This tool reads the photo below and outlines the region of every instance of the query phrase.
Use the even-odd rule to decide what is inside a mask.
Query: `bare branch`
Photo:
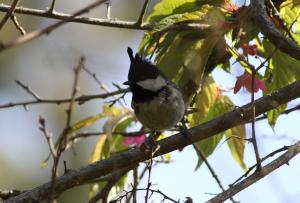
[[[72,91],[71,96],[71,98],[68,109],[67,110],[67,117],[65,129],[64,131],[67,133],[71,126],[71,119],[72,115],[73,107],[75,101],[75,97],[78,92],[78,84],[80,71],[84,66],[83,64],[85,60],[84,57],[81,57],[79,60],[78,64],[74,70],[74,79]]]
[[[39,96],[28,86],[24,84],[20,81],[19,80],[15,80],[16,83],[25,90],[27,91],[27,93],[34,97],[37,101],[40,101],[41,100],[40,96]]]
[[[261,159],[261,162],[265,162],[264,161],[278,153],[280,153],[280,152],[288,150],[288,148],[289,147],[285,146],[272,152],[266,156]],[[234,182],[231,185],[230,183],[230,187],[231,187],[237,183],[242,180],[242,179],[247,177],[251,171],[257,167],[257,164],[254,165],[250,167],[249,167],[248,171],[239,178]]]
[[[11,14],[11,17],[10,17],[15,26],[19,31],[21,34],[21,35],[25,35],[26,33],[25,29],[21,26],[17,19],[17,17],[13,14]]]
[[[152,193],[156,193],[161,195],[163,196],[163,200],[161,201],[168,200],[174,203],[179,203],[179,201],[177,201],[168,196],[159,190],[155,190],[146,188],[140,188],[134,189],[134,188],[130,191],[125,191],[125,194],[120,196],[120,197],[115,200],[110,201],[110,203],[114,203],[121,202],[122,199],[125,198],[131,193],[135,191],[148,191],[148,190]]]
[[[111,18],[111,0],[108,0],[107,4],[106,2],[107,7],[106,14],[106,18],[109,19]]]
[[[230,188],[224,192],[220,194],[206,202],[207,203],[219,203],[223,202],[230,197],[231,197],[254,183],[283,165],[288,163],[291,159],[299,153],[300,153],[300,141],[297,142],[297,143],[289,147],[288,148],[287,152],[286,152],[282,155],[273,161],[266,165],[266,166],[262,167],[260,171],[257,171],[239,183]]]
[[[8,108],[18,106],[24,106],[36,104],[56,104],[58,105],[64,103],[69,103],[71,100],[71,98],[67,98],[65,99],[44,99],[28,101],[20,102],[11,102],[4,104],[0,105],[0,109],[3,108]],[[92,95],[83,95],[75,98],[75,101],[79,103],[77,104],[82,104],[88,101],[95,99],[102,99],[116,95],[121,94],[122,94],[129,91],[129,89],[122,89],[108,93]]]
[[[193,146],[195,150],[207,167],[213,177],[216,181],[218,185],[223,192],[225,191],[224,187],[221,182],[213,168],[206,158],[206,157],[202,150],[195,144],[193,144]],[[232,198],[234,197],[230,197],[230,199],[232,203],[236,203],[236,201]]]
[[[57,0],[52,0],[51,4],[48,11],[49,13],[53,13],[56,1]]]
[[[261,170],[261,162],[258,148],[257,144],[256,133],[255,124],[256,120],[256,116],[255,111],[256,111],[254,103],[255,101],[254,95],[255,83],[256,72],[255,68],[252,67],[254,66],[249,66],[251,69],[252,74],[251,86],[251,100],[252,110],[251,127],[251,132],[252,136],[251,139],[255,154],[255,156],[257,164],[257,170]]]
[[[84,57],[80,57],[78,64],[74,70],[74,79],[73,86],[71,94],[71,98],[68,109],[66,111],[67,115],[66,124],[60,139],[58,143],[58,147],[56,150],[56,156],[54,156],[53,164],[52,168],[51,185],[49,200],[53,199],[52,195],[54,187],[56,182],[56,178],[58,174],[58,166],[60,159],[61,155],[65,149],[67,145],[67,136],[69,131],[71,127],[71,121],[73,109],[73,105],[75,100],[75,97],[78,91],[78,84],[80,71],[84,65],[83,66],[84,61]]]
[[[142,8],[141,12],[138,19],[136,23],[137,25],[141,25],[143,22],[144,16],[147,9],[147,8],[149,1],[150,0],[145,0],[145,1]]]
[[[83,69],[86,73],[92,77],[104,92],[109,93],[110,91],[107,86],[102,83],[98,78],[96,74],[96,73],[91,72],[90,70],[85,67],[83,67]],[[120,100],[120,99],[115,96],[111,96],[115,99],[113,100],[116,101],[123,107],[125,107],[121,101]],[[128,92],[124,92],[125,95]],[[119,87],[118,89],[120,89]],[[121,97],[122,99],[122,96]]]
[[[107,1],[108,0],[98,0],[96,1],[74,13],[74,14],[65,19],[51,25],[45,28],[35,31],[29,33],[12,41],[2,45],[0,48],[0,52],[7,49],[20,45],[33,40],[45,34],[48,34],[57,28],[73,19],[77,16],[87,12],[92,9],[101,4]]]
[[[252,111],[251,104],[246,105],[234,110],[212,120],[189,129],[188,131],[189,135],[189,139],[186,139],[186,136],[181,133],[168,137],[159,141],[160,149],[156,152],[155,157],[178,149],[207,138],[231,128],[235,126],[243,124],[250,120],[252,116]],[[109,158],[89,165],[78,170],[71,171],[57,178],[55,186],[52,193],[57,196],[66,190],[79,185],[90,180],[100,177],[113,172],[115,170],[130,166],[149,159],[149,153],[146,151],[141,151],[138,147],[119,154],[114,155]],[[296,82],[278,90],[269,95],[263,97],[255,101],[256,112],[256,116],[275,108],[276,108],[280,105],[297,98],[300,97],[300,81]],[[46,199],[49,195],[51,183],[46,183],[31,190],[26,191],[15,197],[9,199],[5,202],[25,202],[28,200],[32,200],[41,201]],[[277,168],[287,162],[286,159],[283,163],[280,158],[274,162]]]
[[[16,190],[9,190],[7,189],[3,190],[4,189],[0,190],[0,202],[7,199],[12,197],[15,196],[19,195],[22,191]]]
[[[107,202],[107,198],[110,191],[113,186],[126,174],[131,170],[136,167],[136,166],[134,167],[127,167],[120,170],[112,176],[111,175],[111,179],[108,180],[106,185],[103,187],[102,187],[101,191],[92,197],[89,201],[89,203],[95,203],[99,201],[101,199],[104,201],[102,202]]]
[[[55,146],[52,139],[52,134],[47,130],[45,121],[44,117],[40,116],[39,118],[39,122],[40,126],[39,129],[41,130],[47,141],[48,146],[51,154],[54,160],[57,155],[57,152],[55,148]]]
[[[154,28],[154,24],[144,23],[139,25],[135,22],[125,21],[112,19],[92,18],[87,17],[79,16],[72,17],[72,15],[58,12],[50,13],[46,10],[34,9],[30,8],[16,7],[14,12],[17,13],[27,15],[44,17],[53,19],[66,20],[69,22],[80,23],[94,25],[104,26],[116,28],[121,28],[139,30],[151,30]],[[185,23],[180,23],[171,25],[166,27],[162,32],[173,30],[182,30],[180,31],[189,30],[195,30],[201,32],[208,32],[212,25],[193,22],[187,22]],[[6,12],[10,9],[10,5],[0,4],[0,12]]]
[[[1,30],[9,18],[13,13],[19,1],[20,0],[14,0],[10,8],[5,15],[0,23],[0,30]]]

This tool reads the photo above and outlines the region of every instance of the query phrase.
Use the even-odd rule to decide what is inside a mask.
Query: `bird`
[[[139,56],[136,52],[134,57],[133,50],[129,47],[126,49],[130,59],[130,66],[128,76],[128,81],[124,82],[123,85],[128,85],[130,90],[132,93],[132,100],[131,105],[137,118],[143,126],[153,132],[157,132],[172,128],[184,118],[186,107],[180,89],[159,70],[158,67],[153,64],[148,60]]]

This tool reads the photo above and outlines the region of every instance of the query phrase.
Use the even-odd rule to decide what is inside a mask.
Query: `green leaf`
[[[244,171],[247,171],[247,167],[245,163],[244,162],[244,153],[246,141],[246,132],[245,125],[240,125],[226,131],[225,132],[226,137],[228,146],[231,152],[233,157],[237,163],[241,166]]]
[[[193,20],[197,20],[197,22],[205,16],[212,7],[212,6],[207,5],[203,5],[201,8],[201,10],[199,10],[192,12],[188,12],[180,14],[175,14],[168,16],[165,17],[155,24],[154,31],[153,33],[162,31],[167,28],[167,27],[176,23],[185,22],[183,21],[192,22]],[[207,18],[209,19],[205,21],[207,21],[212,19]]]
[[[156,23],[160,21],[167,16],[178,14],[194,12],[194,11],[198,11],[203,4],[208,4],[209,2],[213,3],[218,1],[207,1],[187,0],[162,0],[158,3],[157,3],[153,10],[150,14],[147,19],[147,22],[152,23]]]
[[[223,137],[223,133],[220,133],[211,137],[201,141],[202,142],[196,143],[196,145],[204,154],[206,158],[211,155],[219,143],[222,139]],[[203,162],[202,158],[199,155],[198,159],[197,166],[196,164],[195,170],[199,169]]]
[[[219,143],[222,138],[224,133],[220,133],[216,135],[206,139],[195,144],[200,148],[207,158],[213,152]],[[207,111],[207,116],[203,119],[201,123],[212,119],[223,114],[228,111],[229,111],[229,105],[224,101],[226,100],[223,99],[219,100],[215,100],[215,102],[210,107],[208,113]],[[204,161],[200,158],[202,157],[198,157],[198,162],[196,167],[195,170],[199,168],[203,162]]]
[[[290,32],[295,40],[299,43],[300,43],[299,29],[300,27],[299,15],[300,13],[300,4],[293,0],[288,0],[283,3],[282,3],[280,7],[281,7],[279,12],[282,19],[284,20],[286,28],[291,30],[290,31]],[[293,23],[294,27],[295,25],[295,29],[290,29]],[[298,21],[297,19],[298,17]]]
[[[275,90],[276,90],[300,79],[300,61],[294,59],[281,51],[277,50],[273,55],[269,62],[268,67],[265,73],[265,78],[267,78],[267,90],[265,94],[268,94]],[[278,108],[272,110],[267,113],[269,125],[274,128],[276,121],[278,117],[285,109],[287,105],[283,105]],[[261,55],[266,58],[276,48],[269,41],[265,40],[259,47]]]
[[[205,120],[207,120],[208,113],[211,107],[215,102],[216,100],[217,90],[217,86],[210,74],[206,79],[203,85],[202,89],[195,97],[195,104],[193,107],[197,109],[199,112],[190,115],[189,118],[189,123],[191,127],[201,124]]]
[[[300,79],[300,61],[296,60],[288,55],[278,50],[272,55],[272,57],[268,64],[268,68],[267,68],[265,73],[265,77],[267,80],[267,90],[264,94],[268,94],[271,92],[287,85]],[[272,44],[267,40],[263,40],[262,44],[259,47],[260,52],[259,52],[262,56],[266,58],[267,57],[272,53],[275,48],[273,44]]]
[[[287,105],[288,104],[284,104],[282,105],[281,105],[275,109],[271,110],[272,111],[267,112],[267,116],[269,125],[273,128],[271,129],[274,129],[276,122],[278,118],[281,114],[286,109]]]

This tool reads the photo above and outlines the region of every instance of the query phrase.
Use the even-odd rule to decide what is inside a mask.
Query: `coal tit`
[[[131,62],[128,77],[128,81],[123,84],[129,85],[132,95],[132,107],[138,119],[144,126],[152,131],[158,131],[171,128],[184,118],[185,110],[185,104],[181,93],[179,89],[174,83],[167,79],[165,75],[154,65],[149,61],[140,57],[137,53],[134,57],[132,49],[128,47],[127,51]]]

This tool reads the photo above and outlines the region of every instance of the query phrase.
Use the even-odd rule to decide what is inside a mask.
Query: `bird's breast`
[[[171,95],[167,98],[163,97],[158,97],[152,100],[146,102],[140,103],[136,103],[133,105],[136,115],[138,119],[143,125],[151,130],[162,130],[171,128],[175,125],[183,118],[185,110],[185,105],[182,99],[181,95]]]

